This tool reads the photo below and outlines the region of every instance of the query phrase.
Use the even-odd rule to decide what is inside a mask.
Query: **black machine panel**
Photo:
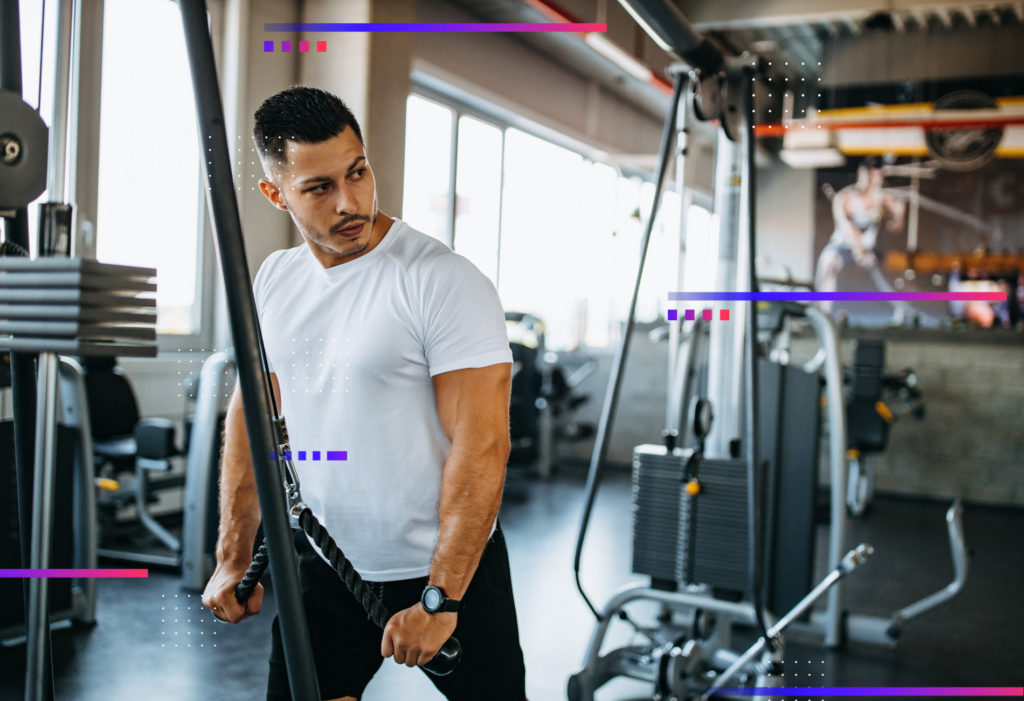
[[[73,463],[77,434],[75,430],[58,424],[53,518],[54,535],[50,566],[54,568],[73,568]],[[17,481],[14,464],[13,420],[0,421],[0,522],[4,527],[4,536],[0,538],[0,568],[8,569],[27,568],[28,564],[22,564],[19,543]],[[23,579],[0,579],[0,601],[4,602],[0,609],[0,631],[15,631],[24,626],[24,614]],[[51,613],[69,612],[72,604],[70,579],[51,579],[49,589],[50,607]]]
[[[748,536],[747,465],[744,459],[701,459],[697,471],[701,491],[692,496],[686,492],[684,476],[694,451],[676,448],[671,454],[661,445],[644,445],[634,448],[632,501],[633,519],[633,571],[663,582],[707,584],[720,590],[748,591]],[[765,507],[764,544],[766,601],[773,612],[787,611],[810,589],[813,567],[820,385],[817,377],[797,369],[763,361],[760,370],[761,457],[765,465],[758,476],[758,495]]]

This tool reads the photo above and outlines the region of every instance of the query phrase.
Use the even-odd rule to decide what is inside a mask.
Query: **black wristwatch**
[[[463,606],[462,602],[448,598],[443,589],[437,586],[431,585],[427,585],[424,589],[421,596],[421,603],[425,611],[430,614],[435,614],[441,612],[460,612]]]

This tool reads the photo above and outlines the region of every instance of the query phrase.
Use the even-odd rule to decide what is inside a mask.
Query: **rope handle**
[[[298,519],[300,527],[314,542],[330,563],[348,589],[361,605],[375,624],[383,630],[391,615],[372,589],[361,577],[324,527],[307,507],[300,512]],[[252,595],[256,585],[265,573],[268,565],[267,542],[264,538],[244,576],[235,589],[236,599],[242,604]],[[462,651],[460,642],[453,636],[447,641],[433,658],[422,667],[435,676],[445,676],[453,672],[460,660]]]

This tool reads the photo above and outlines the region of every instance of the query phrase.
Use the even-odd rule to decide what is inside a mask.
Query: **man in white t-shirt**
[[[299,247],[273,253],[259,270],[253,285],[276,396],[288,427],[304,500],[393,615],[384,632],[376,628],[323,557],[300,531],[296,533],[301,582],[321,692],[327,699],[357,699],[386,656],[409,666],[426,664],[453,633],[463,645],[463,661],[449,677],[429,677],[448,699],[524,700],[524,671],[505,546],[497,520],[509,448],[508,411],[512,360],[501,305],[492,283],[470,263],[437,241],[378,211],[375,184],[357,121],[339,98],[315,88],[295,87],[268,98],[257,111],[254,137],[266,174],[259,187],[273,206],[289,213],[305,240]],[[239,391],[228,408],[221,485],[221,517],[216,568],[202,599],[219,617],[235,623],[260,611],[262,587],[243,605],[232,594],[246,569],[260,516]],[[275,618],[267,699],[289,699],[288,682],[278,627]]]

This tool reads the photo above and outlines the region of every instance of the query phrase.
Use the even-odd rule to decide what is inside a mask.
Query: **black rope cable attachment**
[[[278,443],[276,456],[287,498],[289,521],[292,528],[301,529],[316,545],[322,554],[326,557],[345,585],[365,610],[372,621],[383,630],[391,615],[373,589],[363,580],[326,529],[302,500],[298,477],[292,459],[286,424],[283,416],[274,416],[273,422]],[[267,543],[265,537],[253,557],[252,562],[235,590],[236,599],[241,603],[245,602],[252,594],[268,567]],[[423,665],[423,669],[436,676],[446,676],[456,668],[461,658],[461,643],[453,636],[445,643],[432,660]]]

